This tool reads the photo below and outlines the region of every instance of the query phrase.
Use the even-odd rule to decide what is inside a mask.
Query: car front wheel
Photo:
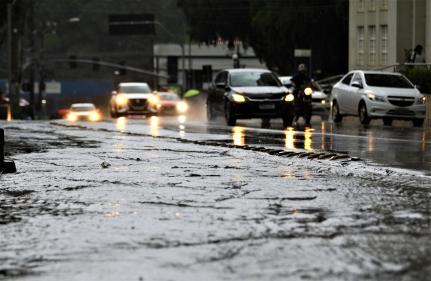
[[[339,107],[336,101],[333,102],[332,111],[332,117],[333,121],[337,123],[341,123],[343,118],[343,117],[340,113]]]
[[[225,109],[225,114],[226,122],[228,126],[235,126],[236,124],[236,117],[233,109],[229,101],[228,103],[227,101]]]
[[[207,107],[207,121],[214,121],[216,119],[216,115],[212,106],[208,104]]]
[[[414,119],[412,120],[414,127],[422,127],[424,122],[424,119]]]
[[[368,115],[367,109],[365,104],[363,103],[361,103],[359,107],[359,118],[362,125],[369,125],[369,124],[371,120]]]

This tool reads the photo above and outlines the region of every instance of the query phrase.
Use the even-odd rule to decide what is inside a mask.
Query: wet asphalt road
[[[290,150],[303,149],[310,151],[337,151],[346,152],[353,156],[370,161],[370,165],[377,165],[416,170],[431,176],[431,128],[416,128],[412,126],[411,122],[395,121],[392,127],[384,126],[380,120],[373,121],[367,129],[361,126],[356,118],[346,118],[341,126],[328,121],[321,121],[319,117],[313,117],[312,128],[305,128],[301,125],[284,131],[280,120],[272,120],[270,128],[262,129],[260,120],[240,120],[236,127],[227,127],[222,120],[209,124],[205,121],[193,118],[159,117],[156,122],[134,118],[127,120],[125,127],[140,124],[154,128],[156,126],[160,129],[170,130],[178,133],[178,137],[183,137],[188,134],[207,134],[216,135],[218,139],[222,138],[225,141],[240,145],[260,145]],[[108,122],[117,122],[113,120]]]
[[[182,142],[178,138],[229,142],[240,146],[246,143],[297,150],[321,149],[329,138],[323,138],[314,122],[314,131],[258,129],[259,123],[253,121],[238,124],[246,127],[227,128],[222,124],[207,125],[203,122],[178,118],[108,120],[100,123],[37,122],[5,123],[10,148],[17,148],[13,155],[19,171],[17,175],[3,175],[0,179],[0,280],[50,281],[55,280],[289,280],[428,280],[431,273],[431,179],[418,173],[379,167],[365,162],[340,160],[334,161],[279,156],[236,148],[200,145],[190,142]],[[365,135],[351,137],[367,144]],[[406,132],[416,132],[400,123],[400,128]],[[350,146],[340,145],[327,148],[339,150]]]

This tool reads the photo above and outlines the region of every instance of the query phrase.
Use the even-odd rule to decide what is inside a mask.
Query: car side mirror
[[[420,91],[421,90],[421,86],[419,85],[415,85],[415,88],[419,90]]]
[[[362,83],[355,81],[356,82],[352,82],[351,86],[359,89],[363,89],[363,87]]]

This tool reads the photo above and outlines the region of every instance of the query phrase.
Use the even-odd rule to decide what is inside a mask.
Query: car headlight
[[[182,101],[181,101],[177,103],[176,108],[178,113],[183,114],[187,112],[189,108],[188,104],[186,102]]]
[[[68,120],[72,122],[77,121],[78,118],[76,114],[74,113],[69,113],[67,116],[67,120]]]
[[[293,102],[295,98],[293,94],[291,93],[290,93],[285,97],[285,101],[288,102]]]
[[[125,95],[121,94],[119,95],[117,95],[115,100],[117,105],[120,106],[125,106],[127,104],[128,100],[128,99]]]
[[[327,103],[325,99],[322,99],[321,102],[322,105],[326,105],[326,103]]]
[[[381,96],[376,95],[372,93],[368,93],[367,96],[371,101],[381,102],[385,102],[385,98]]]
[[[417,104],[426,104],[426,102],[427,98],[424,96],[421,97],[417,99]]]
[[[92,121],[99,121],[100,119],[100,114],[96,111],[95,111],[91,113],[89,117],[89,120]]]
[[[152,105],[156,105],[160,104],[160,99],[158,95],[152,95],[148,100],[148,102]]]
[[[232,98],[234,102],[239,103],[244,103],[246,101],[245,97],[239,94],[234,93],[233,95],[232,93]]]
[[[308,96],[312,95],[313,91],[310,87],[306,87],[308,88],[305,88],[304,93],[307,97]]]

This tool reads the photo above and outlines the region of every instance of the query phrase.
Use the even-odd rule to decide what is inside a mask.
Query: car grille
[[[279,101],[283,99],[286,95],[286,94],[281,93],[279,94],[262,94],[250,96],[248,96],[248,99],[251,101],[256,101],[260,102],[265,101]]]
[[[147,104],[147,100],[145,99],[129,99],[129,106],[133,109],[135,108],[140,109],[145,108]]]
[[[413,97],[405,97],[389,96],[388,99],[388,101],[392,104],[396,106],[405,107],[413,105],[415,101],[415,98]]]

